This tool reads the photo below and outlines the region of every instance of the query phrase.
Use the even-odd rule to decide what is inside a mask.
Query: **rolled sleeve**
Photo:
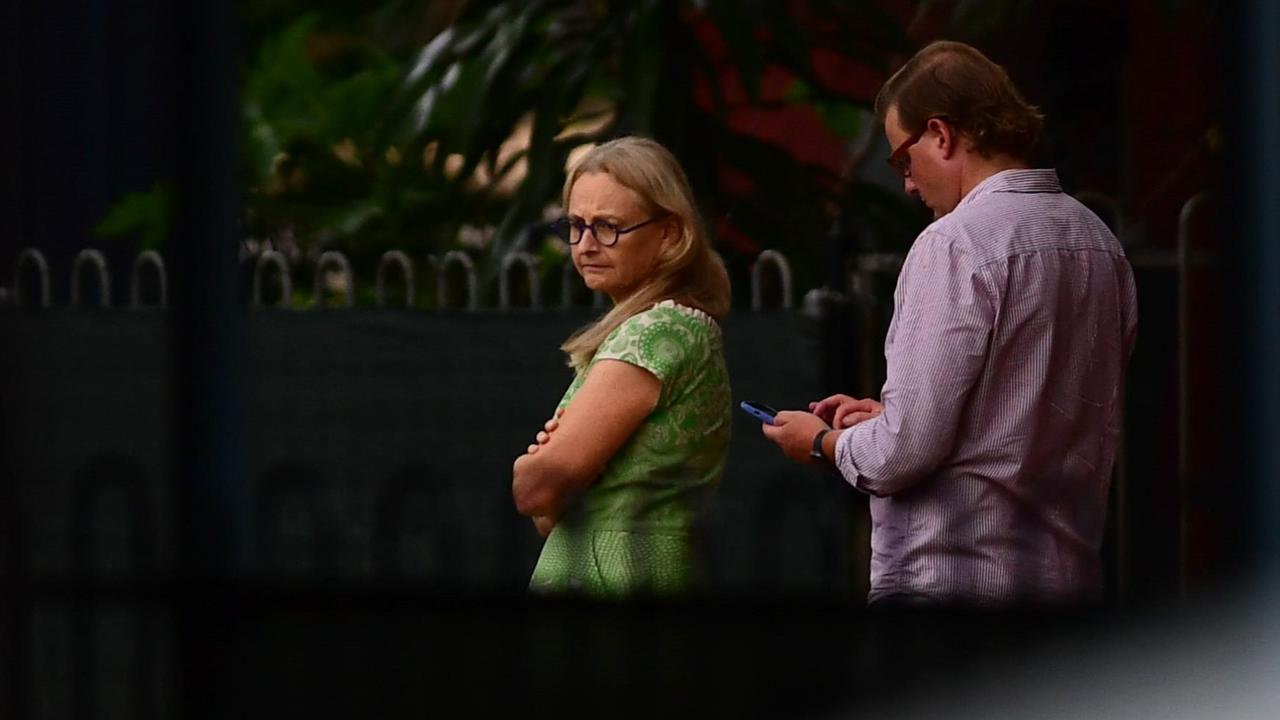
[[[883,413],[844,432],[836,443],[835,461],[843,476],[855,489],[877,496],[891,495],[911,487],[937,468],[951,451],[962,411],[985,366],[996,307],[986,273],[973,267],[967,255],[945,236],[926,231],[913,248],[902,270],[895,295],[895,309],[886,344],[887,377],[881,393]]]

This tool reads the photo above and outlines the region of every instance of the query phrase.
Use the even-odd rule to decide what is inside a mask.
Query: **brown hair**
[[[695,207],[692,190],[684,171],[669,150],[651,139],[639,137],[623,137],[595,147],[577,162],[567,175],[562,194],[563,208],[568,211],[571,191],[578,178],[585,173],[607,173],[616,181],[634,191],[656,211],[668,213],[680,226],[679,237],[661,251],[651,276],[640,288],[610,310],[604,317],[574,333],[560,348],[568,354],[571,367],[584,369],[607,336],[627,319],[668,298],[698,309],[719,320],[728,312],[730,301],[730,284],[723,262],[710,246],[710,241]]]
[[[1044,118],[1038,108],[1026,102],[1003,68],[969,45],[950,41],[936,41],[922,49],[891,77],[880,90],[875,101],[875,113],[882,123],[890,108],[896,107],[900,126],[909,133],[919,131],[933,117],[943,117],[972,143],[973,150],[986,157],[998,152],[1020,160],[1027,160],[1040,136]]]

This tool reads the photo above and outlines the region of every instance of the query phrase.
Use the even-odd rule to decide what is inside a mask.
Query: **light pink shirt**
[[[923,230],[906,257],[895,293],[895,308],[885,345],[887,376],[882,392],[883,414],[842,434],[836,446],[836,463],[846,480],[871,496],[872,544],[870,601],[899,592],[965,602],[1071,602],[1096,598],[1102,585],[1099,551],[1122,418],[1123,372],[1135,338],[1137,310],[1132,270],[1116,238],[1095,215],[1061,189],[1054,170],[1008,170],[978,184],[953,211]]]

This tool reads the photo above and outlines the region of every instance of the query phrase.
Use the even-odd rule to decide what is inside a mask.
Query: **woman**
[[[730,297],[728,277],[696,214],[687,178],[672,154],[653,140],[628,137],[597,146],[572,168],[564,185],[561,235],[570,243],[573,262],[588,287],[610,296],[614,307],[599,320],[578,331],[562,346],[576,375],[543,434],[513,466],[513,494],[518,511],[532,519],[546,540],[529,586],[537,592],[579,592],[600,597],[650,592],[667,594],[688,590],[695,576],[691,529],[721,476],[729,442],[731,399],[719,321],[728,310]]]

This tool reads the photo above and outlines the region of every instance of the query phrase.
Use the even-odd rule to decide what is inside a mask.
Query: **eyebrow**
[[[622,220],[619,216],[609,213],[603,213],[593,217],[592,222],[603,220],[604,221],[616,224]],[[585,221],[585,217],[571,213],[567,216],[571,219],[581,220]]]

